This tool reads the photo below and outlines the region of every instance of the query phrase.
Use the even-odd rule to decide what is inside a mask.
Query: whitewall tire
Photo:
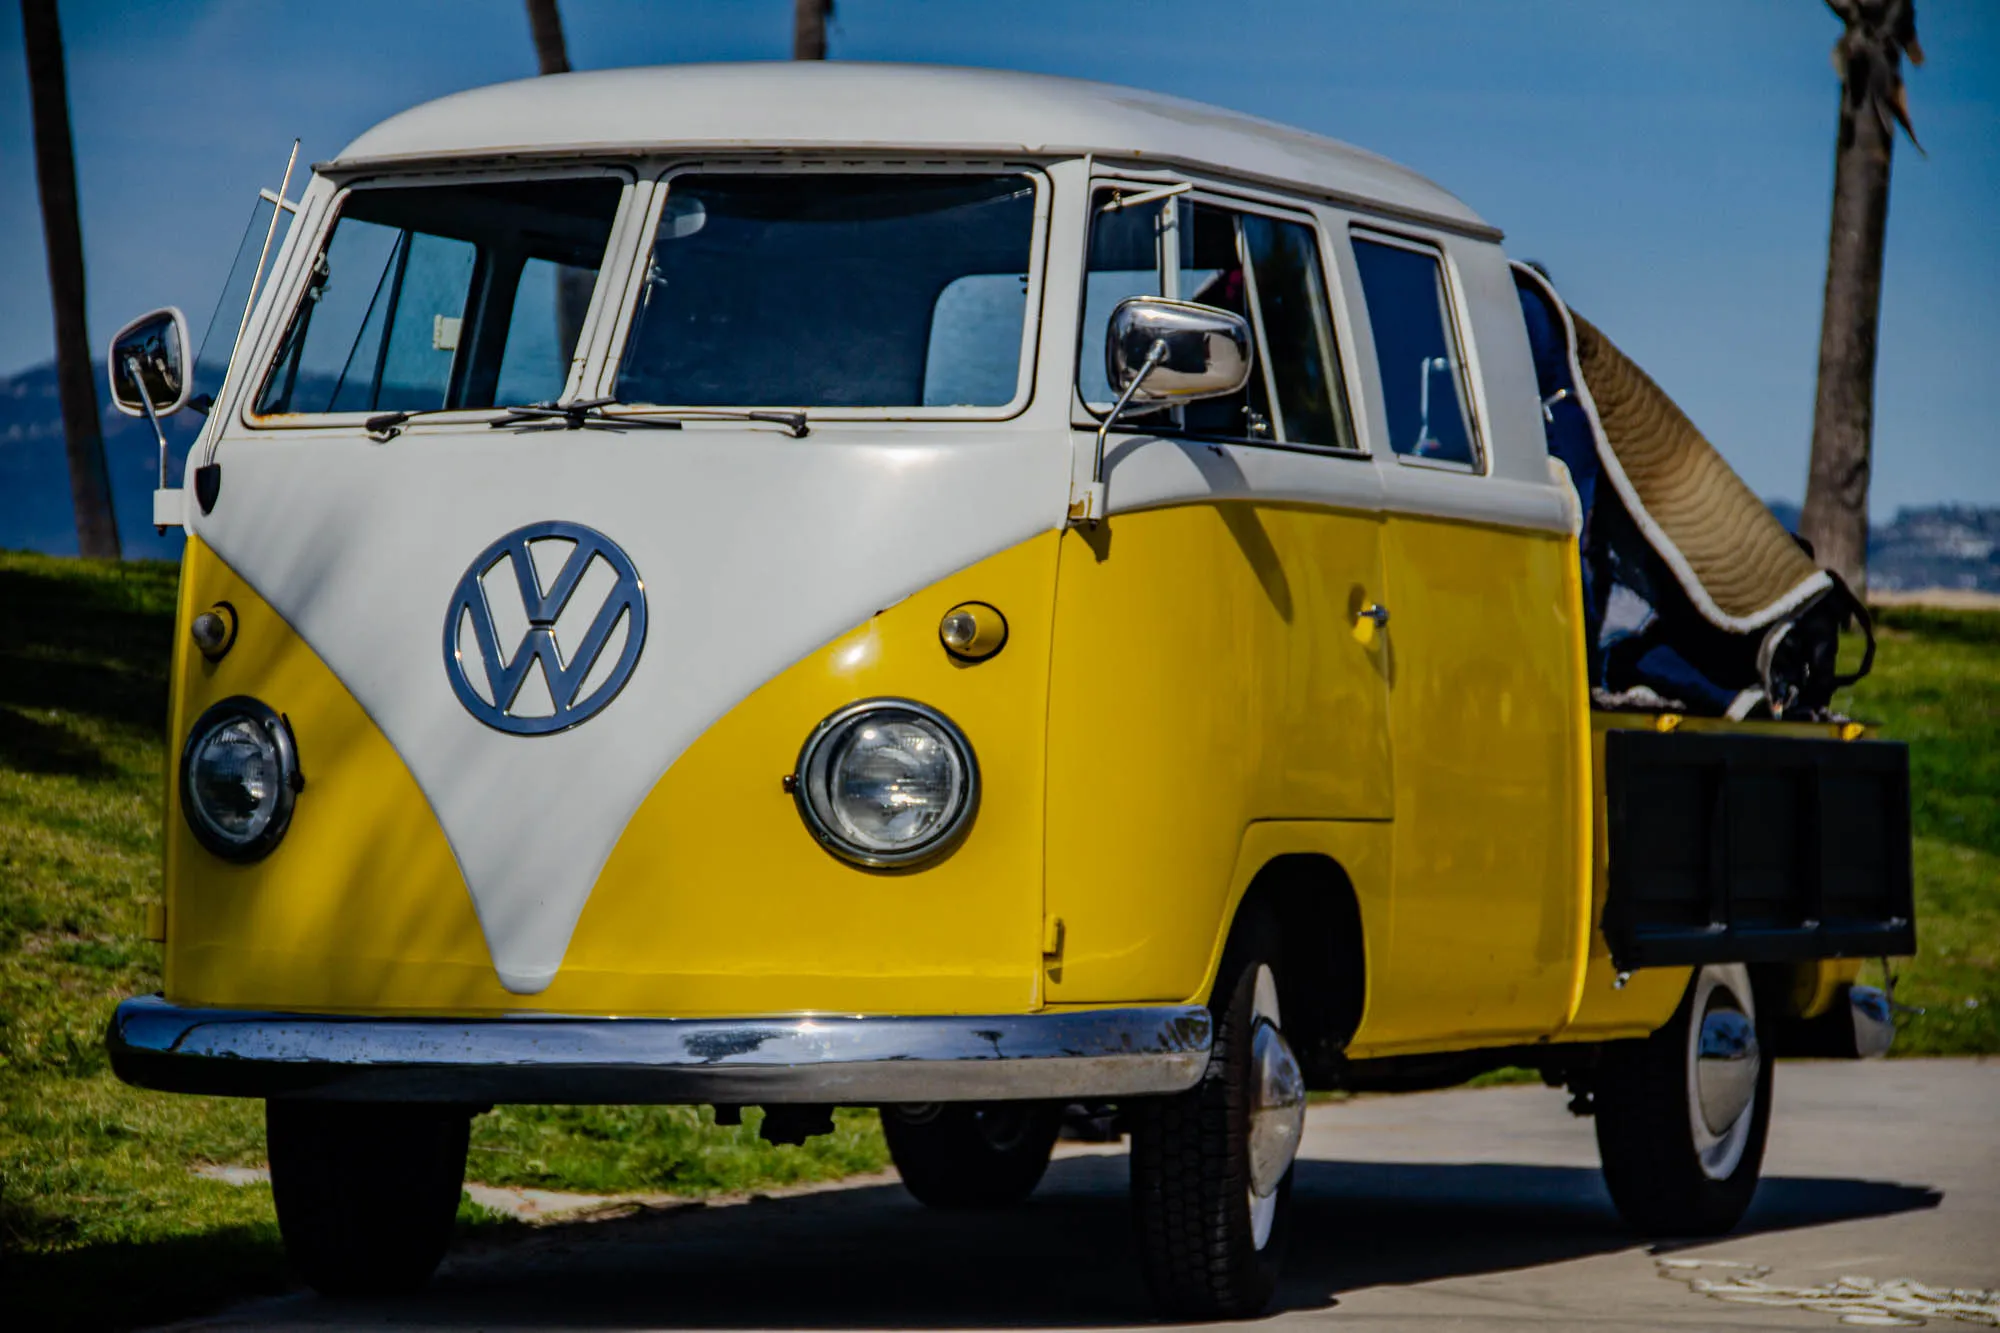
[[[1749,970],[1741,964],[1712,964],[1697,969],[1672,1020],[1646,1040],[1608,1044],[1594,1090],[1596,1130],[1607,1187],[1624,1220],[1642,1233],[1661,1236],[1714,1235],[1733,1229],[1747,1210],[1759,1179],[1772,1106],[1772,1072],[1767,1043],[1763,1042]]]

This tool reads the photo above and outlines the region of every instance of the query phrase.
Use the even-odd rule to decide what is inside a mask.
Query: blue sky
[[[1137,84],[1238,108],[1346,139],[1426,172],[1507,231],[1510,252],[1547,262],[1566,295],[1658,379],[1763,495],[1803,495],[1823,278],[1837,90],[1828,57],[1840,25],[1819,0],[1678,0],[1674,3],[1215,0],[840,0],[831,43],[835,58],[1009,67]],[[328,157],[372,123],[418,100],[535,72],[525,12],[519,0],[212,1],[169,5],[63,0],[95,343],[145,307],[181,304],[200,335],[259,185],[274,185],[293,135],[307,161]],[[1929,65],[1909,73],[1913,117],[1929,158],[1899,145],[1895,164],[1878,381],[1874,515],[1943,499],[2000,505],[2000,499],[2000,4],[1929,0],[1918,9]],[[561,0],[576,67],[784,57],[789,51],[791,0]],[[52,352],[20,30],[13,15],[0,20],[0,277],[10,298],[0,321],[0,375],[49,359]]]

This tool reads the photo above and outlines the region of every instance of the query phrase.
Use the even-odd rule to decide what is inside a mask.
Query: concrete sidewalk
[[[1782,1064],[1765,1182],[1741,1232],[1721,1241],[1655,1252],[1621,1229],[1598,1177],[1591,1123],[1568,1116],[1561,1092],[1528,1086],[1369,1099],[1314,1108],[1296,1182],[1296,1227],[1273,1323],[1343,1329],[1839,1328],[1835,1314],[1723,1301],[1690,1288],[1689,1277],[1723,1282],[1768,1268],[1765,1284],[1806,1288],[1848,1276],[1962,1288],[2000,1288],[2000,1061],[1896,1061],[1882,1064]],[[548,1227],[526,1240],[454,1255],[422,1295],[396,1303],[337,1304],[303,1293],[242,1307],[183,1328],[863,1328],[1095,1327],[1151,1323],[1129,1230],[1122,1154],[1065,1154],[1025,1208],[993,1215],[931,1213],[883,1181],[729,1207],[681,1207],[595,1223]]]

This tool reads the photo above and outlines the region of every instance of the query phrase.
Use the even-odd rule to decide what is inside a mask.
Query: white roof
[[[775,61],[621,69],[540,77],[473,89],[416,106],[366,131],[327,166],[335,171],[419,159],[683,150],[824,149],[912,150],[1048,157],[1082,154],[1202,167],[1240,178],[1301,185],[1323,196],[1364,202],[1482,232],[1491,231],[1462,201],[1420,175],[1371,153],[1298,129],[1189,100],[1113,85],[1036,74],[925,65]]]

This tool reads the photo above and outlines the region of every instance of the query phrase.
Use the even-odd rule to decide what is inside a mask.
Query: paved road
[[[1297,1227],[1274,1324],[1335,1330],[1840,1328],[1833,1314],[1725,1303],[1660,1274],[1662,1258],[1768,1266],[1772,1283],[1809,1286],[1848,1275],[2000,1289],[2000,1062],[1913,1061],[1866,1064],[1786,1064],[1779,1069],[1777,1113],[1764,1184],[1741,1232],[1723,1241],[1654,1252],[1621,1230],[1598,1178],[1590,1123],[1566,1115],[1564,1094],[1534,1086],[1362,1100],[1314,1108],[1297,1181]],[[945,1215],[922,1210],[891,1181],[732,1206],[686,1207],[611,1221],[549,1228],[522,1242],[454,1256],[422,1296],[390,1305],[339,1305],[302,1294],[239,1308],[195,1327],[521,1329],[1107,1327],[1149,1322],[1129,1231],[1123,1155],[1085,1152],[1062,1156],[1028,1206],[1000,1215]]]

